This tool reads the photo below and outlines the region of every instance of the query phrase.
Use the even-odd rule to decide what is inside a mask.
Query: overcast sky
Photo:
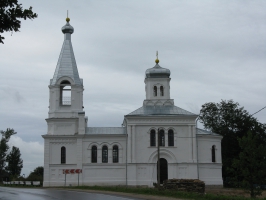
[[[43,165],[43,138],[40,136],[46,134],[47,128],[45,120],[48,116],[49,91],[48,87],[49,81],[53,76],[64,38],[61,27],[65,25],[66,12],[69,10],[70,23],[75,29],[71,39],[80,76],[84,82],[84,104],[89,126],[121,126],[123,116],[141,107],[145,96],[144,74],[145,70],[154,66],[155,52],[159,51],[160,66],[171,70],[171,98],[175,100],[175,105],[191,112],[198,114],[203,104],[207,102],[218,102],[232,99],[237,102],[252,114],[266,105],[266,0],[251,1],[241,0],[206,1],[202,0],[159,1],[153,0],[137,1],[79,0],[75,1],[65,0],[48,0],[44,1],[28,0],[19,0],[24,8],[33,7],[33,11],[38,14],[38,19],[22,21],[20,32],[5,33],[4,45],[0,44],[0,130],[13,127],[18,134],[11,139],[10,143],[20,148],[24,162],[24,167],[22,173],[27,174],[36,167]],[[266,108],[254,116],[262,123],[266,123]]]

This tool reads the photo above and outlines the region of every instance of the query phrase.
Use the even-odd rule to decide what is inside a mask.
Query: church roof
[[[221,136],[218,134],[214,133],[210,131],[205,130],[197,128],[197,134],[206,135],[212,135]]]
[[[140,116],[157,115],[192,115],[196,116],[196,114],[190,112],[176,106],[143,106],[138,109],[128,114],[127,116]]]
[[[86,134],[126,134],[126,130],[125,127],[86,127]]]
[[[169,69],[163,68],[159,65],[158,52],[157,50],[156,54],[157,58],[155,61],[156,65],[152,68],[147,69],[145,73],[146,78],[169,78],[171,73]]]
[[[53,78],[51,81],[51,85],[52,85],[56,84],[57,80],[64,76],[71,78],[76,85],[82,85],[82,81],[79,77],[79,75],[76,62],[72,45],[71,40],[71,35],[74,31],[74,29],[69,23],[69,21],[67,21],[66,25],[62,27],[62,31],[64,34],[64,40],[62,48],[59,57],[55,71]]]
[[[152,68],[147,69],[145,73],[147,79],[148,78],[169,78],[171,73],[170,74],[170,70],[165,68],[162,68],[157,62],[156,65]]]

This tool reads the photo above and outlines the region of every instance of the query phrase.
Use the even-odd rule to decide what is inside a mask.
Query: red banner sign
[[[82,169],[63,169],[63,174],[78,174],[82,173]]]

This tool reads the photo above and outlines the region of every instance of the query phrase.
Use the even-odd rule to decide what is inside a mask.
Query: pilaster
[[[50,185],[50,170],[49,166],[50,160],[50,144],[49,146],[50,142],[49,139],[44,139],[44,169],[43,182],[43,186],[45,187],[49,187]]]
[[[135,125],[133,125],[132,128],[132,162],[135,163],[136,162],[136,158],[135,157],[136,151],[135,146],[136,148],[136,136]]]
[[[193,162],[197,162],[197,153],[198,149],[197,148],[196,133],[196,127],[194,126],[192,126],[193,140]]]
[[[128,141],[128,145],[127,149],[128,147],[127,154],[128,154],[127,157],[127,162],[130,163],[131,163],[131,158],[132,156],[131,151],[132,153],[131,149],[132,145],[131,144],[131,127],[129,124],[127,127]]]

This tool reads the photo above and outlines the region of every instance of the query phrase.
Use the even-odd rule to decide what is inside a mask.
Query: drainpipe
[[[196,119],[196,135],[195,133],[196,140],[197,154],[197,170],[198,180],[199,178],[199,169],[198,156],[198,144],[197,131],[197,123],[199,119],[199,115]]]

